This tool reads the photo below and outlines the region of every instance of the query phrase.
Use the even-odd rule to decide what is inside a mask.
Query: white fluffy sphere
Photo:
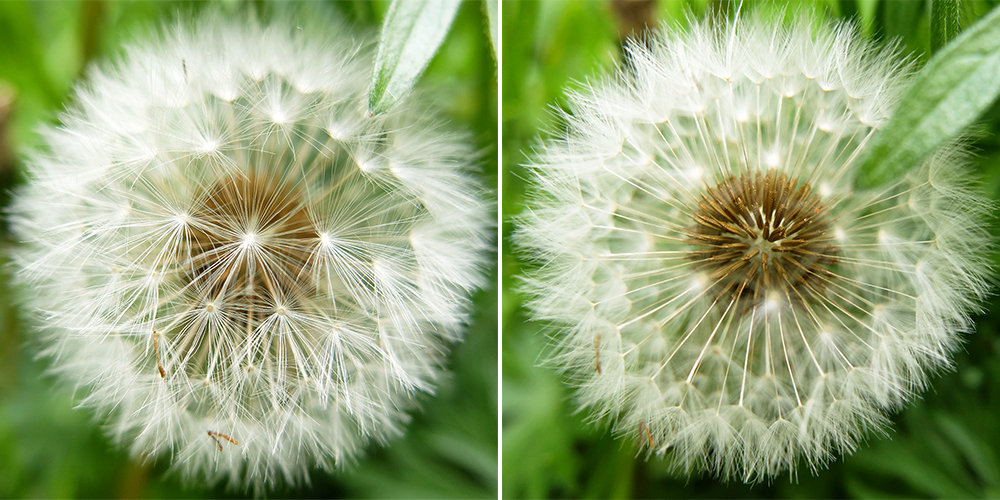
[[[866,430],[883,428],[885,415],[925,385],[928,372],[946,366],[986,288],[988,236],[983,221],[989,203],[969,189],[962,154],[950,145],[901,178],[872,190],[855,189],[859,160],[872,136],[885,124],[910,67],[892,48],[880,48],[858,37],[850,25],[825,26],[808,17],[791,27],[758,19],[696,23],[688,30],[654,33],[648,47],[629,46],[630,65],[614,77],[571,95],[565,137],[542,145],[534,165],[535,189],[515,238],[537,267],[528,273],[526,289],[535,319],[553,324],[556,345],[550,361],[576,386],[579,404],[651,453],[670,456],[677,469],[754,482],[794,468],[801,458],[815,469],[840,452],[850,452]]]
[[[216,13],[168,28],[160,38],[130,46],[116,63],[92,71],[58,126],[43,130],[45,146],[28,160],[28,185],[18,192],[11,211],[12,228],[23,245],[14,252],[29,307],[37,312],[54,373],[78,387],[83,404],[106,416],[109,432],[139,456],[169,456],[184,475],[259,487],[280,478],[295,482],[313,465],[329,468],[355,456],[365,444],[400,434],[418,393],[432,391],[449,344],[462,336],[468,294],[479,286],[490,227],[484,191],[470,174],[474,158],[465,136],[442,129],[434,114],[405,100],[384,115],[368,116],[366,104],[371,70],[371,44],[328,18],[267,23]]]

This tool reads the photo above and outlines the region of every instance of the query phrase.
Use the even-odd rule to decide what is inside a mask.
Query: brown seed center
[[[730,177],[702,194],[693,213],[694,223],[688,230],[686,242],[693,246],[686,259],[692,261],[695,271],[706,273],[714,293],[736,298],[749,307],[775,291],[788,300],[808,300],[822,296],[833,272],[828,268],[837,262],[837,249],[829,235],[828,209],[811,187],[774,170],[768,170],[766,174],[758,171]]]
[[[224,179],[206,190],[192,216],[199,224],[192,228],[192,279],[210,309],[215,301],[225,300],[230,306],[251,308],[250,315],[267,314],[295,299],[294,294],[309,259],[307,249],[318,236],[307,211],[294,189],[274,179],[250,175]]]

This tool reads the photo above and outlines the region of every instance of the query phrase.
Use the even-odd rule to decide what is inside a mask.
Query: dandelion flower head
[[[351,459],[370,441],[382,442],[401,433],[419,394],[433,391],[449,344],[462,336],[468,294],[481,284],[482,253],[488,240],[487,203],[471,172],[475,156],[462,134],[448,132],[431,112],[405,99],[389,112],[371,117],[366,108],[372,56],[371,43],[327,18],[266,22],[211,12],[193,23],[177,23],[155,39],[128,47],[118,62],[92,70],[59,126],[43,130],[44,147],[28,159],[28,184],[17,195],[10,214],[15,234],[23,243],[14,257],[29,296],[26,304],[38,314],[53,372],[80,389],[83,404],[105,418],[109,433],[141,457],[169,457],[183,475],[258,487],[276,480],[300,481],[311,464],[329,468]]]
[[[790,26],[757,18],[695,23],[688,29],[653,33],[648,44],[627,46],[628,66],[616,75],[570,96],[564,137],[542,145],[533,166],[535,189],[515,239],[537,266],[525,279],[534,318],[552,324],[555,343],[550,360],[576,388],[579,405],[651,454],[664,455],[680,471],[755,482],[795,468],[802,459],[814,471],[838,454],[851,452],[866,431],[884,429],[887,414],[925,386],[929,372],[946,367],[985,290],[987,236],[982,222],[989,205],[970,188],[961,151],[952,144],[896,180],[871,190],[853,186],[866,145],[887,121],[910,66],[892,46],[882,48],[858,36],[850,24],[826,26],[807,15]]]

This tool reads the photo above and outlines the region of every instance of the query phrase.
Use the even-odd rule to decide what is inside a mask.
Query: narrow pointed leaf
[[[494,56],[497,60],[498,42],[498,23],[499,21],[498,0],[484,0],[484,9],[488,19],[490,35]]]
[[[388,110],[411,89],[442,43],[453,21],[461,0],[394,0],[390,6],[383,25],[376,58],[372,85],[369,97],[369,114],[379,114]]]
[[[994,9],[937,53],[915,77],[911,87],[906,91],[889,122],[881,132],[875,136],[863,164],[857,183],[860,187],[875,187],[897,177],[941,146],[956,138],[994,102],[1000,90],[1000,7]]]

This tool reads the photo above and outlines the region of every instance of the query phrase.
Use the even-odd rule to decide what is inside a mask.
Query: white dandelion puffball
[[[989,204],[970,189],[961,152],[951,145],[889,184],[868,190],[853,187],[865,146],[886,122],[910,65],[891,48],[880,48],[860,38],[850,25],[825,26],[809,17],[790,27],[751,17],[730,22],[696,23],[688,30],[653,34],[648,46],[628,46],[630,65],[614,77],[571,95],[565,137],[542,145],[534,165],[535,190],[515,239],[537,265],[525,280],[534,318],[553,324],[555,344],[550,361],[576,386],[579,405],[652,454],[667,456],[678,470],[755,483],[796,467],[801,459],[814,471],[840,453],[850,453],[867,430],[882,430],[887,415],[925,385],[930,372],[946,367],[986,289],[988,235],[982,224]]]
[[[384,115],[370,116],[366,107],[374,46],[329,19],[277,22],[269,25],[245,16],[211,13],[194,23],[173,25],[152,41],[128,47],[119,62],[93,70],[58,127],[43,130],[45,148],[28,158],[28,185],[17,194],[10,217],[21,246],[13,256],[44,334],[52,371],[78,388],[82,403],[106,419],[109,433],[140,457],[168,457],[185,477],[201,477],[212,483],[228,477],[231,485],[259,487],[304,479],[309,466],[333,467],[356,456],[366,443],[400,435],[419,394],[433,391],[450,343],[462,337],[469,294],[479,286],[490,227],[485,192],[470,173],[476,156],[463,135],[443,130],[433,113],[405,101]]]

